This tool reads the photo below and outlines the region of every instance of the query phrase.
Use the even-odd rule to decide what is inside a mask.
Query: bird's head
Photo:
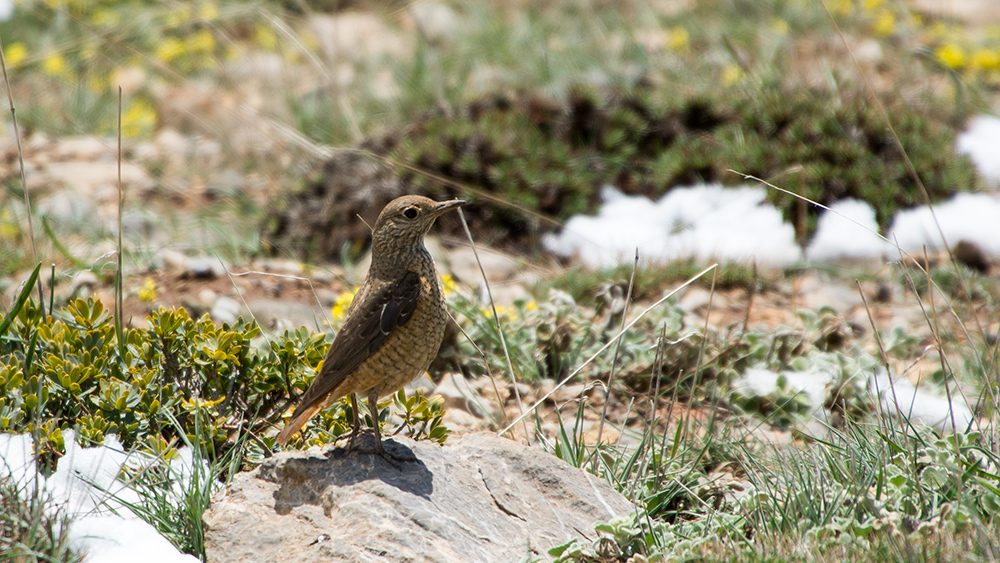
[[[373,255],[384,253],[392,254],[422,243],[424,236],[439,216],[466,203],[462,200],[453,200],[438,202],[422,196],[407,195],[397,198],[387,204],[380,214],[373,228]]]

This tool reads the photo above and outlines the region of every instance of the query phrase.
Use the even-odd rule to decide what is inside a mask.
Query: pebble
[[[482,282],[483,274],[479,270],[479,263],[482,262],[486,277],[491,282],[503,281],[516,278],[524,269],[519,260],[506,254],[487,248],[477,248],[479,252],[479,259],[477,263],[475,253],[470,246],[461,246],[447,252],[447,261],[455,277],[464,283],[474,286]]]
[[[485,420],[465,410],[459,409],[447,409],[442,418],[442,423],[447,427],[454,432],[471,432],[484,429],[486,426]]]
[[[162,249],[154,256],[153,263],[157,269],[173,275],[178,275],[186,271],[187,256],[181,252],[171,249]]]
[[[314,284],[325,285],[331,285],[337,278],[337,276],[343,277],[343,270],[338,268],[338,272],[336,275],[333,271],[324,269],[311,271],[310,276]]]
[[[244,176],[234,169],[227,168],[215,176],[208,184],[206,188],[206,196],[214,198],[236,198],[245,195],[246,180]]]
[[[209,306],[213,304],[218,298],[218,294],[211,289],[206,288],[201,290],[198,294],[198,303],[204,306]]]
[[[304,276],[304,266],[300,261],[290,260],[270,259],[272,260],[264,260],[255,262],[251,267],[255,270],[284,275],[295,276]]]
[[[117,153],[116,149],[117,141],[112,139],[102,139],[91,136],[83,136],[79,137],[65,137],[58,140],[52,151],[53,157],[57,160],[96,160],[115,161]]]
[[[329,308],[333,306],[339,296],[339,293],[325,288],[317,288],[315,291],[320,304],[325,308]]]
[[[202,256],[187,257],[184,266],[184,275],[198,279],[214,279],[226,275],[227,266],[214,256]]]
[[[846,313],[855,307],[863,306],[863,300],[856,287],[851,287],[810,275],[803,277],[798,294],[802,307],[808,310],[815,311],[822,307],[829,307],[840,313]]]
[[[58,190],[40,200],[37,205],[40,214],[50,219],[53,224],[82,221],[89,218],[94,213],[94,202],[92,198],[86,197],[77,190],[67,188]]]
[[[220,296],[213,305],[210,312],[210,316],[217,324],[230,324],[234,323],[240,314],[243,306],[237,301],[225,296]]]
[[[563,386],[555,390],[549,399],[558,404],[578,400],[589,394],[587,385],[583,383],[572,383]]]
[[[444,400],[444,406],[448,409],[460,409],[470,413],[480,413],[489,416],[493,414],[485,405],[483,400],[477,391],[471,387],[464,375],[460,373],[447,373],[433,390],[433,394],[441,395]]]
[[[711,293],[706,289],[699,287],[690,287],[680,299],[678,303],[679,307],[684,311],[688,313],[692,313],[699,312],[703,307],[707,307],[711,300]]]
[[[260,326],[279,333],[305,326],[314,331],[318,323],[317,312],[307,304],[283,300],[267,299],[257,299],[247,302],[249,307]]]

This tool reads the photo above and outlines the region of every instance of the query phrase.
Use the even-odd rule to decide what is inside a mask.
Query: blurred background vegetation
[[[732,170],[764,178],[826,205],[850,196],[871,202],[884,230],[896,210],[981,187],[967,159],[948,150],[965,118],[994,104],[1000,84],[1000,29],[986,18],[964,17],[922,2],[773,0],[622,2],[265,2],[19,1],[0,31],[18,114],[26,136],[100,135],[111,141],[118,128],[118,87],[123,93],[121,117],[126,162],[136,162],[153,176],[153,187],[132,198],[147,207],[166,200],[161,216],[146,219],[174,232],[181,246],[187,237],[183,219],[167,220],[182,201],[214,225],[212,237],[189,244],[218,247],[228,254],[278,252],[306,258],[339,259],[363,241],[293,207],[297,197],[310,207],[333,189],[320,171],[331,153],[336,174],[356,176],[358,165],[337,165],[338,149],[361,150],[365,161],[386,164],[402,177],[401,190],[441,197],[458,193],[480,204],[470,209],[485,241],[537,252],[538,235],[575,213],[595,210],[599,186],[610,183],[627,193],[657,196],[675,186],[700,182],[744,183]],[[21,247],[18,170],[8,162],[3,171],[7,188],[0,232],[6,247]],[[814,229],[818,210],[774,190],[769,195],[805,242]],[[923,195],[885,121],[883,107],[928,193]],[[28,265],[8,250],[1,270],[10,273]],[[53,224],[54,239],[72,237],[83,229]],[[177,166],[171,151],[192,153]],[[342,224],[363,210],[352,209],[337,220]],[[234,183],[243,190],[211,189]],[[247,228],[226,229],[231,220]]]

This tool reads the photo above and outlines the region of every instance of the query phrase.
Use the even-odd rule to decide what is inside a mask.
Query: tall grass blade
[[[25,283],[13,306],[0,324],[0,337],[3,337],[7,332],[11,324],[29,298],[31,292],[38,278],[41,266],[42,264],[38,263]]]

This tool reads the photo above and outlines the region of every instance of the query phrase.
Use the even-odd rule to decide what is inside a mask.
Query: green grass
[[[0,560],[14,562],[76,563],[82,560],[82,555],[71,549],[69,545],[69,521],[44,490],[39,490],[28,485],[14,483],[7,474],[0,476]]]

